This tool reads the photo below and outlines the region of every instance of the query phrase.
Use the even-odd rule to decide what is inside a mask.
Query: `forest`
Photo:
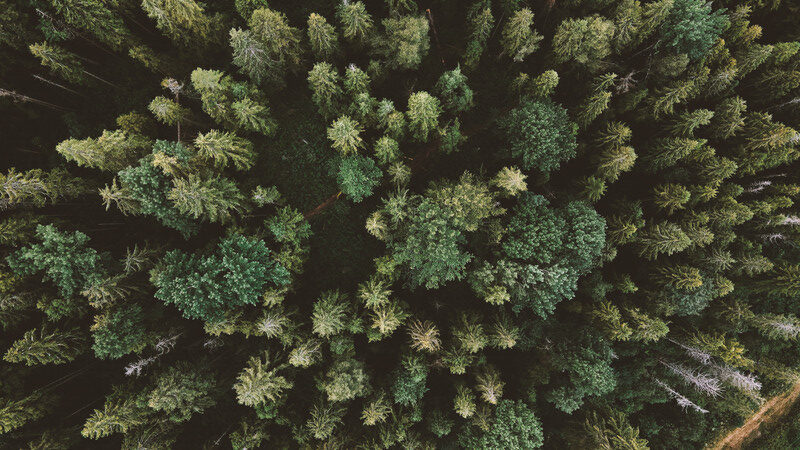
[[[0,449],[74,449],[703,449],[741,425],[771,399],[800,386],[800,176],[800,2],[787,0],[5,0],[0,4]],[[797,407],[752,448],[788,449],[800,445]]]

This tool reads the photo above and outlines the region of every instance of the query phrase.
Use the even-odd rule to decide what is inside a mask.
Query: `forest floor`
[[[800,398],[800,381],[793,386],[791,390],[785,393],[774,397],[762,405],[762,407],[741,426],[730,432],[722,438],[718,440],[715,445],[707,447],[713,450],[720,450],[743,449],[744,445],[761,435],[761,425],[775,423],[791,410],[791,406]]]

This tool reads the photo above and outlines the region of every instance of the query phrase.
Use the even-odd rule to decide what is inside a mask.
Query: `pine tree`
[[[682,137],[691,138],[698,127],[709,124],[714,115],[714,112],[704,109],[699,109],[694,111],[681,114],[673,123],[670,128],[672,134],[678,137]]]
[[[187,362],[182,361],[168,368],[157,377],[154,389],[148,394],[147,405],[151,409],[165,413],[169,421],[177,423],[188,421],[196,413],[201,413],[206,409],[215,405],[216,401],[210,394],[216,383],[213,375],[202,368],[193,366]]]
[[[690,191],[683,186],[676,184],[667,184],[663,185],[657,186],[654,189],[654,203],[660,208],[665,210],[669,216],[677,210],[684,209],[686,204],[690,198]]]
[[[38,225],[36,229],[36,236],[41,242],[18,250],[7,257],[8,266],[20,274],[32,274],[45,271],[45,280],[52,280],[57,286],[62,297],[69,298],[101,273],[101,268],[98,254],[95,250],[86,246],[90,238],[79,231],[71,233],[62,232],[52,225]]]
[[[337,181],[342,191],[351,200],[357,204],[365,198],[370,196],[382,177],[382,173],[371,158],[358,155],[342,158],[337,175]]]
[[[180,105],[174,100],[162,96],[158,96],[153,99],[148,106],[148,108],[156,118],[159,121],[167,125],[175,125],[183,121],[186,121],[191,115],[190,110]]]
[[[141,6],[150,18],[154,19],[158,28],[174,41],[187,47],[198,42],[203,43],[212,39],[212,23],[205,13],[202,6],[193,0],[142,0]]]
[[[408,100],[408,108],[406,114],[408,121],[408,127],[411,134],[414,139],[421,142],[427,142],[431,134],[438,126],[438,122],[441,111],[440,101],[426,92],[423,91],[412,93]]]
[[[408,69],[414,69],[418,67],[429,50],[429,23],[425,17],[403,16],[386,18],[381,22],[385,30],[373,43],[375,53],[384,59],[389,68]]]
[[[444,110],[453,113],[459,113],[467,111],[473,107],[473,92],[467,84],[467,77],[463,75],[459,66],[452,70],[443,73],[436,84],[435,91],[442,100],[442,106]]]
[[[308,20],[308,27],[307,32],[311,48],[316,57],[323,60],[331,59],[338,52],[339,42],[334,27],[328,23],[324,17],[315,13],[310,13]]]
[[[337,291],[328,291],[321,294],[320,298],[315,302],[312,315],[312,328],[314,333],[324,338],[329,338],[343,331],[346,327],[347,314],[349,307],[346,297]]]
[[[82,436],[92,439],[97,439],[108,436],[115,433],[125,433],[129,430],[143,423],[145,419],[146,413],[138,406],[133,398],[123,399],[119,398],[115,399],[108,397],[102,410],[95,409],[87,420],[81,432]]]
[[[343,92],[339,84],[339,76],[331,64],[322,62],[324,63],[316,63],[309,73],[308,78],[309,86],[312,91],[312,99],[319,109],[322,116],[328,118],[334,115],[338,108]]]
[[[391,412],[391,407],[386,400],[383,394],[381,394],[373,400],[367,403],[362,412],[361,417],[364,425],[371,426],[385,422]]]
[[[615,28],[614,23],[597,15],[579,19],[565,19],[557,28],[553,41],[553,46],[558,62],[562,63],[572,61],[592,67],[608,56],[611,52],[611,46]]]
[[[638,235],[636,240],[640,247],[639,254],[644,257],[651,260],[656,259],[659,254],[664,253],[668,255],[685,250],[691,243],[689,237],[683,232],[679,226],[669,222],[663,222],[649,226]]]
[[[475,398],[474,393],[466,386],[462,384],[457,385],[457,391],[456,396],[454,399],[454,409],[458,415],[464,418],[470,418],[475,412]]]
[[[409,333],[412,348],[419,351],[434,352],[438,351],[442,345],[439,337],[439,330],[432,322],[428,321],[423,322],[416,320],[409,325]]]
[[[547,173],[558,168],[562,162],[574,157],[577,146],[576,142],[577,126],[570,121],[566,109],[550,101],[545,101],[526,101],[519,107],[513,110],[504,118],[499,123],[501,129],[505,134],[510,145],[510,152],[513,157],[521,160],[522,169],[530,169],[535,168]]]
[[[3,400],[0,404],[0,434],[8,433],[17,429],[32,421],[40,419],[45,415],[46,409],[40,393],[33,393],[27,397],[17,400]]]
[[[29,366],[47,364],[62,364],[72,361],[85,350],[85,340],[82,334],[76,329],[65,331],[50,331],[42,328],[38,333],[36,329],[28,330],[21,338],[13,343],[4,356],[4,360],[14,363],[23,363]]]
[[[728,27],[729,22],[723,10],[712,11],[711,5],[699,0],[673,0],[673,4],[665,21],[661,28],[661,36],[666,47],[673,49],[679,53],[686,53],[691,59],[696,60],[705,56],[721,32]]]
[[[271,362],[269,353],[265,352],[262,357],[250,357],[247,367],[240,373],[234,386],[238,402],[246,406],[256,407],[266,402],[277,403],[284,395],[284,391],[292,388],[293,383],[277,373],[284,367],[280,365],[276,366]]]
[[[99,138],[89,138],[81,140],[71,139],[63,141],[56,146],[56,151],[69,161],[73,161],[80,166],[85,166],[107,171],[118,171],[136,162],[143,154],[145,149],[153,145],[150,140],[140,135],[127,133],[121,130],[117,130],[112,132],[105,130]]]
[[[359,1],[352,2],[348,1],[342,2],[337,6],[336,13],[337,17],[341,24],[343,36],[348,40],[357,42],[361,44],[365,44],[372,33],[373,19],[367,11],[363,2]]]
[[[85,76],[87,73],[79,59],[76,55],[59,47],[43,42],[42,43],[30,45],[29,49],[33,55],[41,60],[42,65],[49,68],[52,72],[69,82],[77,84],[86,84],[88,81]]]
[[[200,158],[213,162],[214,166],[220,168],[224,168],[228,166],[229,162],[238,170],[248,170],[253,166],[255,154],[254,155],[252,143],[229,132],[221,132],[216,130],[212,130],[205,134],[199,133],[194,142],[197,148],[197,153]]]
[[[363,147],[363,140],[360,134],[363,130],[359,124],[348,116],[344,115],[335,120],[327,130],[328,139],[332,141],[331,146],[338,151],[344,156],[357,153],[359,149]]]
[[[515,167],[503,167],[492,180],[492,184],[500,189],[508,196],[513,197],[527,190],[527,185],[525,179],[528,177]]]
[[[258,40],[265,48],[270,59],[278,61],[281,65],[285,64],[291,66],[299,64],[302,53],[301,46],[301,31],[289,25],[285,14],[266,8],[260,8],[255,10],[249,19],[248,23],[254,38]]]
[[[214,222],[225,223],[232,219],[234,213],[241,212],[244,208],[245,199],[233,181],[225,178],[215,177],[204,179],[197,175],[192,174],[185,178],[174,179],[174,187],[168,192],[167,196],[174,204],[176,208],[181,214]]]
[[[504,48],[504,53],[510,57],[516,62],[522,62],[529,55],[537,50],[539,46],[539,42],[544,38],[533,29],[533,23],[534,13],[529,9],[525,8],[516,11],[504,27],[501,42]]]
[[[115,4],[108,5],[94,0],[54,0],[50,3],[69,25],[90,33],[113,48],[118,50],[123,48],[129,42],[132,37],[130,32],[126,27]]]
[[[464,56],[464,62],[467,67],[474,68],[478,63],[482,54],[485,50],[487,43],[493,29],[495,20],[491,10],[491,3],[486,0],[478,0],[470,7],[467,12],[469,24],[469,37]]]
[[[70,176],[68,172],[62,169],[54,169],[48,172],[38,169],[34,169],[24,172],[17,172],[13,167],[5,174],[0,173],[0,205],[4,208],[20,205],[32,205],[38,207],[42,207],[49,203],[54,204],[64,199],[73,199],[89,191],[87,183],[79,178]]]
[[[238,66],[240,72],[246,75],[256,84],[268,83],[280,86],[285,69],[283,62],[271,55],[264,44],[254,36],[250,30],[243,30],[234,28],[229,31],[230,45],[233,52],[233,61],[234,65]]]

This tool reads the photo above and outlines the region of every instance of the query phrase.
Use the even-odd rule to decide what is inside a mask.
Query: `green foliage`
[[[246,305],[255,304],[268,286],[280,287],[288,283],[289,273],[271,257],[271,253],[263,241],[242,236],[234,236],[220,241],[214,253],[206,256],[184,253],[178,250],[168,252],[151,275],[151,281],[157,289],[155,297],[167,303],[176,305],[186,317],[192,319],[197,318],[208,321],[220,319],[225,311]]]
[[[125,195],[136,203],[138,212],[147,215],[152,215],[164,225],[177,230],[187,237],[197,232],[197,226],[188,216],[180,212],[168,198],[168,194],[172,188],[168,178],[163,172],[153,165],[154,155],[148,155],[139,160],[139,165],[127,168],[118,173]],[[157,141],[154,148],[154,152],[161,152],[180,161],[188,161],[190,156],[188,152],[181,144],[162,141]]]
[[[694,60],[702,58],[708,53],[722,31],[729,26],[729,21],[725,14],[725,10],[712,10],[711,5],[701,0],[673,0],[673,4],[667,17],[661,28],[661,35],[665,46],[679,53],[684,53]]]
[[[148,396],[146,405],[151,409],[165,413],[169,421],[178,423],[187,421],[196,413],[200,413],[216,404],[211,391],[217,386],[213,375],[200,368],[194,367],[188,363],[180,362],[176,365],[168,368],[156,378],[155,386]]]
[[[532,449],[543,447],[544,437],[541,423],[532,410],[523,401],[501,400],[494,411],[490,427],[488,431],[476,433],[471,429],[466,433],[459,435],[459,444],[465,447],[485,450],[499,448]]]
[[[293,383],[277,373],[284,366],[274,366],[270,368],[271,364],[269,354],[267,353],[262,357],[251,357],[246,368],[240,373],[234,386],[238,402],[246,406],[258,407],[267,403],[272,404],[280,400],[284,391],[292,387]]]
[[[332,58],[338,51],[339,43],[334,27],[326,22],[325,18],[315,13],[310,13],[308,20],[308,25],[307,34],[313,53],[319,58],[324,60]]]
[[[337,181],[342,190],[349,199],[356,203],[371,195],[374,189],[379,183],[382,176],[381,170],[377,167],[372,159],[364,156],[355,155],[343,158],[342,157],[337,174]]]
[[[107,358],[116,359],[140,348],[145,338],[145,331],[143,325],[144,314],[141,306],[137,304],[128,304],[107,311],[96,317],[91,329],[94,342],[92,348],[96,356],[103,359]]]
[[[4,356],[4,360],[14,363],[23,363],[29,366],[43,364],[63,364],[73,360],[84,351],[84,337],[78,330],[60,331],[50,331],[42,328],[38,333],[36,329],[29,330],[18,340],[13,343]]]
[[[81,140],[69,139],[60,143],[56,147],[56,151],[65,157],[68,161],[72,161],[81,166],[85,166],[107,171],[118,171],[136,162],[142,155],[145,149],[151,146],[152,142],[143,136],[136,134],[131,134],[121,130],[110,132],[105,129],[99,138],[89,138]]]
[[[47,67],[55,74],[69,82],[77,84],[83,84],[87,82],[86,77],[86,73],[80,61],[76,55],[59,47],[43,42],[42,43],[30,45],[30,52],[36,57],[40,59],[43,66]]]
[[[579,19],[566,19],[559,25],[553,38],[553,48],[559,62],[573,61],[585,65],[594,66],[609,55],[611,51],[612,39],[616,30],[613,22],[596,15]]]
[[[413,138],[418,141],[427,142],[431,133],[437,128],[439,117],[441,113],[440,101],[426,92],[425,91],[412,93],[408,100],[408,108],[406,113],[408,120],[408,127]]]
[[[502,44],[504,48],[504,53],[511,57],[516,62],[522,62],[529,55],[537,50],[539,46],[539,42],[544,38],[533,29],[533,12],[526,8],[517,11],[504,26],[502,37]]]
[[[435,90],[437,94],[442,100],[442,107],[447,111],[454,113],[458,113],[466,111],[472,108],[473,104],[473,92],[467,84],[467,77],[461,71],[460,66],[454,69],[443,73],[436,84]]]
[[[577,126],[569,120],[566,109],[550,101],[526,101],[519,107],[513,110],[499,122],[500,127],[504,133],[508,143],[511,156],[519,160],[523,168],[528,170],[534,168],[546,173],[556,169],[565,161],[575,156]]]
[[[328,139],[332,141],[331,146],[338,151],[344,156],[357,152],[363,145],[363,140],[360,134],[363,130],[356,121],[346,115],[340,117],[331,124],[327,131]]]
[[[62,232],[52,225],[38,225],[36,229],[36,238],[42,242],[18,250],[6,258],[9,266],[19,274],[30,275],[44,271],[44,280],[52,280],[58,288],[61,295],[69,298],[100,274],[102,270],[99,257],[95,250],[86,246],[90,238],[79,231],[71,233]]]
[[[404,16],[386,18],[382,22],[385,31],[376,39],[374,50],[375,54],[383,59],[389,68],[404,69],[414,69],[418,67],[430,49],[428,20],[424,17]]]
[[[192,174],[185,178],[178,178],[173,180],[174,186],[167,194],[167,198],[173,203],[180,214],[210,221],[224,223],[231,220],[234,212],[238,212],[243,209],[244,197],[239,191],[235,183],[231,180],[218,177],[203,179],[196,175]]]
[[[248,141],[238,137],[232,133],[212,130],[204,134],[200,133],[195,139],[195,144],[197,148],[197,153],[199,157],[213,163],[215,167],[222,168],[228,166],[229,162],[238,170],[248,170],[253,166],[255,157],[252,144]]]
[[[332,402],[341,402],[368,395],[370,391],[369,378],[365,370],[365,366],[363,362],[352,359],[343,359],[334,363],[329,369],[321,386],[326,395],[328,400]]]

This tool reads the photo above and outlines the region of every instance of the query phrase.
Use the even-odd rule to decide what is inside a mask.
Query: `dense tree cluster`
[[[800,102],[800,7],[790,0],[307,0],[141,0],[0,0],[0,134],[3,144],[0,177],[0,448],[278,448],[533,449],[537,448],[668,449],[701,448],[740,424],[770,398],[800,384]],[[784,427],[763,445],[789,449],[798,427]]]

